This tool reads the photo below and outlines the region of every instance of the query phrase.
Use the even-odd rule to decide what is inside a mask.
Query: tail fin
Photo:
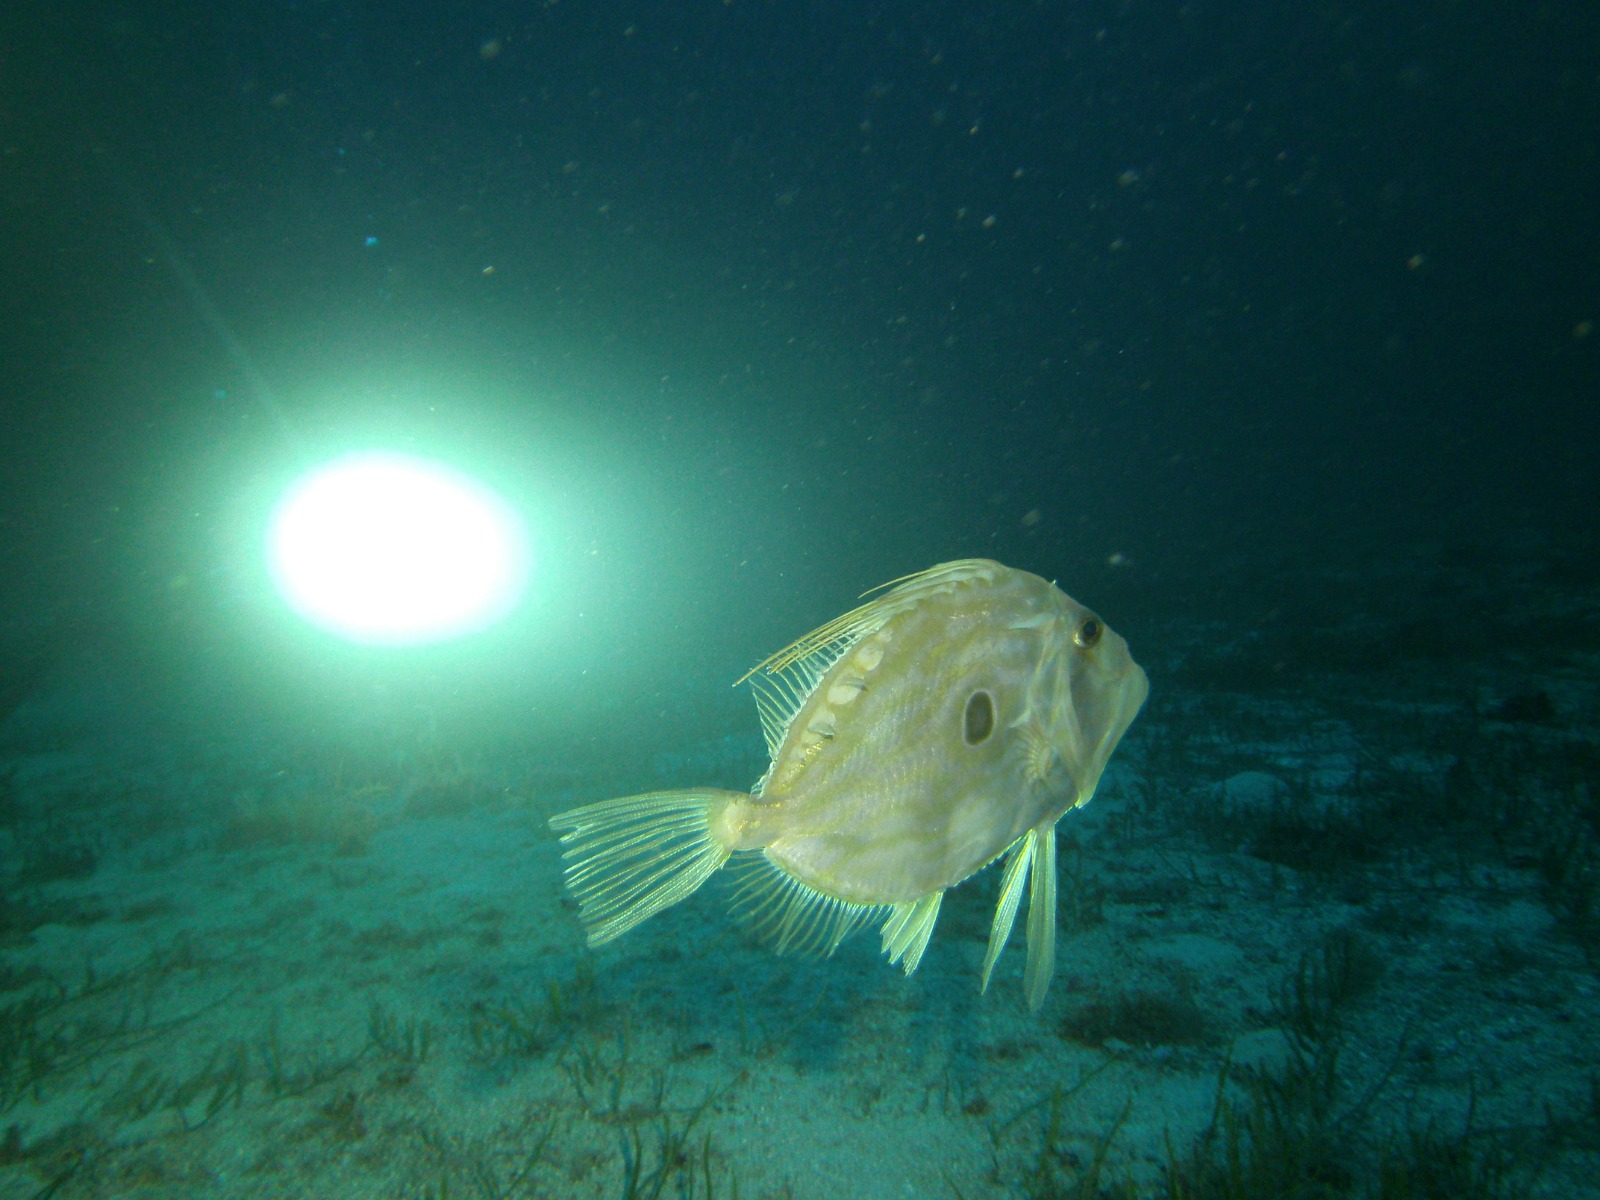
[[[551,817],[551,828],[563,834],[566,883],[578,900],[590,947],[615,939],[654,914],[687,898],[726,862],[731,850],[717,838],[718,818],[730,803],[748,799],[746,794],[705,788],[651,793],[594,803]]]

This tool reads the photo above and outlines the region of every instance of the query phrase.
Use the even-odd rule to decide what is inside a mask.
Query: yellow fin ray
[[[725,863],[730,853],[714,835],[715,819],[729,803],[746,799],[745,794],[711,789],[696,789],[649,793],[587,805],[553,817],[549,824],[563,836],[566,884],[578,900],[589,946],[597,946],[616,938],[654,914],[688,897]]]
[[[759,667],[745,678],[751,681],[769,759],[777,759],[789,726],[825,674],[848,647],[848,643],[840,643],[808,658],[777,669],[762,671]]]
[[[1030,1010],[1037,1011],[1042,1005],[1049,988],[1054,970],[1056,923],[1056,844],[1054,821],[1029,831],[1033,862],[1027,924],[1027,957],[1024,975],[1024,988]]]
[[[891,913],[882,927],[882,947],[891,964],[901,963],[907,977],[915,971],[925,950],[935,925],[944,893],[942,889],[912,901],[894,904]]]
[[[1011,932],[1024,888],[1027,884],[1034,848],[1034,836],[1031,830],[1011,845],[1001,882],[1000,893],[991,928],[991,932],[981,974],[980,992],[986,992],[992,971],[1005,947]]]
[[[831,956],[847,935],[871,922],[884,906],[856,904],[830,896],[794,878],[763,854],[743,856],[734,869],[740,873],[733,899],[735,913],[760,938],[771,943],[779,953],[824,957]]]
[[[890,590],[804,635],[759,663],[736,682],[741,683],[760,672],[771,675],[814,658],[827,661],[814,672],[818,679],[848,646],[880,628],[893,616],[917,606],[929,596],[959,581],[977,576],[988,577],[1001,567],[987,560],[967,559],[941,564],[922,572],[915,573],[881,586]]]

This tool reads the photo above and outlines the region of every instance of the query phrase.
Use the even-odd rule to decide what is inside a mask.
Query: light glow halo
[[[483,628],[507,614],[521,598],[530,569],[530,555],[523,525],[507,503],[472,479],[435,460],[395,452],[363,451],[343,456],[316,469],[293,484],[274,510],[269,524],[267,554],[269,569],[278,592],[298,615],[321,628],[354,642],[414,646],[448,639]]]

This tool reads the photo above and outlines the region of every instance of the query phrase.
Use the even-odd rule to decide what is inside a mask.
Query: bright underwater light
[[[520,521],[503,501],[473,480],[436,461],[396,453],[362,452],[341,457],[310,472],[291,487],[272,514],[268,536],[268,565],[277,590],[293,610],[311,623],[354,642],[411,645],[440,641],[483,628],[506,614],[520,600],[530,568],[528,542]]]

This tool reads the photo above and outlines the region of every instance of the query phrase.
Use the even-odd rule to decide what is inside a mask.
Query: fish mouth
[[[1115,736],[1109,738],[1103,761],[1109,758],[1121,737],[1131,725],[1144,705],[1149,693],[1149,680],[1143,669],[1130,660],[1130,672],[1123,685],[1117,708],[1117,718],[1113,725]]]
[[[1124,735],[1130,727],[1148,697],[1149,683],[1146,672],[1130,660],[1128,673],[1119,687],[1113,705],[1114,718],[1109,721],[1099,743],[1088,757],[1083,777],[1077,781],[1077,797],[1073,807],[1080,807],[1092,800],[1104,770]]]

